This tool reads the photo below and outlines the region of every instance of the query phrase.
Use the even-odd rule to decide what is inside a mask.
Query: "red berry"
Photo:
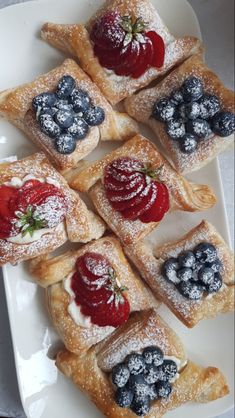
[[[41,183],[35,187],[23,189],[19,189],[19,193],[18,198],[15,202],[15,210],[19,210],[24,212],[27,210],[28,206],[39,206],[45,202],[47,198],[54,196],[58,196],[59,197],[64,201],[64,197],[61,191],[55,186],[50,184],[45,183]]]
[[[163,66],[165,57],[165,45],[162,37],[159,35],[154,31],[150,31],[146,33],[146,35],[152,42],[154,53],[152,61],[152,66],[157,68],[161,68]]]
[[[10,219],[12,218],[14,214],[12,211],[11,206],[11,202],[14,203],[18,195],[18,191],[19,190],[14,187],[4,185],[0,185],[0,217],[2,217]]]
[[[125,211],[137,205],[142,202],[143,196],[144,193],[147,186],[146,180],[143,176],[143,178],[138,190],[137,191],[128,195],[124,195],[125,199],[122,199],[123,195],[120,196],[120,200],[112,201],[111,199],[110,202],[111,204],[114,209],[121,212]],[[108,193],[107,196],[109,198]]]
[[[10,237],[10,236],[17,235],[18,232],[16,227],[9,221],[5,219],[0,217],[0,239],[6,239]]]
[[[97,20],[93,27],[91,31],[90,37],[94,44],[102,48],[111,49],[120,47],[124,39],[125,32],[120,25],[121,20],[120,13],[113,11],[115,12],[109,12]]]
[[[153,59],[154,53],[154,49],[152,43],[150,39],[146,38],[146,43],[141,45],[140,62],[139,60],[137,69],[134,70],[132,74],[132,78],[138,78],[142,76],[146,71],[146,70],[150,68]]]
[[[41,182],[35,179],[31,179],[27,181],[26,181],[20,189],[22,191],[29,189],[34,188],[42,184]]]
[[[169,209],[169,193],[167,188],[163,183],[159,183],[155,182],[156,188],[157,189],[156,198],[153,202],[149,209],[140,217],[140,220],[145,223],[153,222],[157,222],[161,221],[165,214]]]
[[[97,325],[100,326],[112,326],[116,328],[124,323],[128,320],[130,313],[130,306],[128,301],[125,296],[123,296],[123,300],[119,304],[117,308],[115,301],[109,304],[105,305],[100,305],[96,310],[95,308],[94,314],[92,318],[92,322]]]
[[[154,192],[152,185],[152,183],[150,183],[145,189],[143,193],[141,194],[140,199],[137,200],[135,205],[122,211],[121,214],[122,212],[123,217],[129,220],[135,220],[139,218],[149,207],[152,201]]]

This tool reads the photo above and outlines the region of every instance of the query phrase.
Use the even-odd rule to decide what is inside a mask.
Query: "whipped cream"
[[[40,239],[41,239],[41,237],[47,234],[55,233],[63,230],[64,231],[65,231],[65,227],[63,222],[60,223],[60,224],[53,228],[45,228],[38,230],[34,231],[33,235],[32,237],[29,233],[24,236],[22,236],[22,233],[20,233],[15,236],[7,238],[6,241],[16,244],[29,244]]]
[[[19,188],[23,186],[28,180],[37,180],[41,182],[41,183],[45,183],[52,184],[57,187],[60,188],[60,183],[54,179],[50,177],[42,178],[37,178],[33,175],[29,174],[22,179],[18,177],[12,177],[12,179],[8,182],[4,183],[5,185],[10,186],[17,188]]]
[[[80,306],[77,305],[75,301],[75,294],[72,289],[71,284],[72,278],[75,271],[74,271],[66,277],[63,282],[64,288],[66,292],[70,295],[70,302],[68,306],[68,312],[76,324],[84,328],[88,328],[92,327],[91,318],[82,314]]]

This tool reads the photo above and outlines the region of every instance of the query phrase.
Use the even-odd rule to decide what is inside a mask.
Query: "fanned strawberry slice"
[[[140,77],[150,68],[154,55],[154,50],[153,45],[150,39],[147,38],[145,44],[141,44],[142,50],[142,61],[141,59],[138,65],[138,68],[132,72],[132,78],[136,79]]]
[[[169,209],[169,195],[167,187],[162,183],[155,182],[153,183],[156,189],[156,198],[157,199],[153,200],[152,204],[148,210],[140,217],[140,220],[145,223],[153,222],[157,222],[161,221],[165,214]]]
[[[106,191],[107,196],[111,203],[126,201],[130,200],[137,196],[143,191],[147,184],[146,185],[146,180],[142,175],[142,177],[139,181],[135,183],[134,187],[117,191],[109,190]]]
[[[10,236],[17,235],[18,232],[16,227],[9,221],[3,218],[0,218],[0,239],[6,239],[10,237]]]
[[[116,328],[126,322],[129,317],[130,313],[130,306],[128,301],[124,296],[123,298],[123,302],[118,303],[120,304],[116,308],[116,304],[114,300],[112,303],[110,303],[105,305],[101,305],[96,309],[92,318],[92,322],[97,325],[102,326],[111,326]]]
[[[90,34],[90,37],[94,44],[104,48],[112,50],[119,47],[122,43],[124,39],[125,33],[121,26],[120,27],[121,18],[119,13],[115,11],[111,11],[104,15],[99,18],[94,24]]]
[[[143,196],[145,196],[146,190],[149,186],[147,184],[146,179],[145,181],[142,185],[142,190],[132,197],[131,197],[128,199],[120,201],[110,201],[110,203],[114,209],[120,212],[123,212],[123,210],[126,214],[126,210],[138,205],[142,202]]]
[[[16,207],[15,210],[19,210],[25,212],[29,205],[30,206],[38,206],[42,204],[48,197],[55,196],[61,197],[62,200],[64,200],[64,196],[63,195],[57,187],[53,185],[45,183],[40,183],[40,185],[30,189],[21,190],[21,194],[20,192],[18,198],[15,202]]]
[[[122,50],[122,48],[117,48],[112,51],[112,54],[110,54],[110,51],[105,48],[101,48],[100,46],[96,45],[94,47],[94,53],[99,59],[100,64],[104,67],[111,70],[115,68],[119,65],[121,56],[123,58],[121,59],[126,59],[125,56],[126,51]]]
[[[121,213],[124,218],[130,220],[135,220],[139,218],[150,206],[152,202],[152,199],[154,199],[154,195],[155,191],[153,187],[153,183],[150,183],[145,189],[145,190],[141,197],[140,201],[135,205],[122,211]]]
[[[137,173],[139,174],[135,176],[133,180],[129,181],[128,183],[119,181],[113,178],[111,174],[109,174],[105,173],[104,179],[104,183],[106,190],[110,190],[115,192],[119,192],[132,190],[135,186],[141,182],[143,178],[143,174],[141,173]]]
[[[77,273],[75,273],[72,278],[71,285],[73,291],[74,291],[75,295],[78,295],[79,298],[82,303],[90,307],[95,307],[99,305],[100,303],[104,303],[108,301],[112,294],[112,292],[107,291],[106,287],[96,288],[94,290],[90,290],[90,287],[85,284],[81,276]]]
[[[26,181],[20,189],[22,191],[29,189],[34,188],[41,185],[43,183],[38,180],[34,179],[29,179],[31,180]]]
[[[128,54],[125,61],[119,61],[119,65],[115,68],[115,73],[120,76],[130,76],[135,68],[136,68],[137,62],[139,58],[140,52],[141,54],[141,49],[140,45],[138,41],[134,40],[131,44],[128,45]]]
[[[165,46],[163,38],[154,31],[150,31],[146,33],[146,35],[152,42],[153,47],[154,51],[151,64],[153,67],[160,68],[164,65],[165,53]]]
[[[18,190],[14,187],[4,185],[0,185],[0,217],[5,217],[3,218],[11,219],[12,218],[14,214],[12,211],[11,206],[11,202],[14,202],[17,198],[18,194]]]

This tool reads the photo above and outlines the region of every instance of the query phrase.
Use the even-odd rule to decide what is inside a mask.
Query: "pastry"
[[[0,266],[10,261],[13,265],[18,262],[48,253],[64,244],[68,239],[73,242],[87,242],[103,235],[105,228],[102,221],[88,209],[77,193],[70,189],[63,177],[52,167],[43,153],[37,153],[31,156],[16,162],[0,165]]]
[[[5,118],[24,131],[31,140],[44,151],[52,162],[59,170],[64,171],[74,166],[80,160],[89,154],[97,145],[100,140],[126,140],[138,132],[138,125],[128,115],[114,111],[97,87],[73,60],[67,58],[61,66],[39,77],[32,82],[0,93],[0,116]]]
[[[54,258],[33,260],[30,269],[38,284],[47,288],[47,298],[49,311],[54,324],[67,348],[74,353],[79,354],[106,337],[118,327],[127,321],[131,312],[147,309],[159,305],[141,279],[133,272],[124,255],[121,246],[116,238],[109,236],[90,243],[78,250],[69,252]]]
[[[142,241],[125,248],[127,254],[137,267],[141,275],[146,281],[157,298],[165,303],[168,307],[187,327],[191,328],[195,326],[200,320],[214,317],[220,313],[226,313],[234,310],[234,259],[233,254],[223,239],[213,226],[208,221],[202,221],[199,225],[190,231],[184,236],[177,241],[158,246],[154,251]]]
[[[129,115],[141,122],[147,124],[153,129],[171,161],[178,172],[185,174],[199,169],[207,164],[219,154],[232,144],[234,140],[235,121],[234,100],[234,92],[227,89],[219,79],[203,62],[200,55],[195,55],[186,61],[172,72],[160,83],[155,87],[141,91],[125,101],[125,107]]]
[[[86,25],[78,24],[71,24],[67,25],[47,23],[42,27],[41,34],[42,38],[55,47],[78,58],[82,68],[92,79],[111,103],[116,104],[126,97],[131,96],[134,92],[147,85],[152,81],[165,73],[191,55],[199,51],[201,47],[200,41],[196,38],[187,36],[176,39],[170,32],[149,0],[108,0]]]
[[[215,195],[209,186],[196,184],[189,182],[177,173],[157,150],[155,145],[142,136],[137,135],[122,146],[102,159],[81,170],[79,168],[72,173],[69,180],[71,187],[83,192],[88,192],[98,212],[123,243],[128,245],[142,238],[155,228],[169,210],[181,210],[191,212],[205,210],[213,206],[216,201]]]
[[[56,364],[60,371],[72,380],[96,405],[107,418],[134,418],[139,415],[148,418],[160,418],[168,412],[188,402],[206,403],[225,396],[230,392],[223,374],[217,368],[211,367],[204,368],[195,364],[188,359],[181,342],[177,336],[153,310],[133,314],[129,321],[112,334],[105,342],[101,342],[82,356],[78,356],[65,350],[58,353],[56,360]]]

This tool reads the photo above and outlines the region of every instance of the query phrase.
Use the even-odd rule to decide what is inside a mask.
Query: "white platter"
[[[52,358],[60,343],[49,320],[45,306],[44,291],[31,282],[25,264],[16,267],[8,266],[4,268],[4,277],[19,387],[23,406],[28,418],[99,418],[103,416],[72,384],[57,371]],[[32,80],[36,75],[46,72],[62,62],[63,56],[40,40],[38,34],[41,25],[46,21],[69,23],[86,20],[101,4],[103,0],[40,0],[9,7],[0,11],[0,54],[1,58],[0,75],[0,90]],[[204,321],[191,331],[187,329],[163,306],[159,312],[179,334],[187,347],[190,358],[205,366],[210,365],[219,367],[225,374],[231,387],[231,395],[223,399],[204,405],[190,404],[168,414],[168,418],[209,418],[220,414],[233,407],[233,368],[234,332],[233,315],[223,315],[214,320]],[[218,204],[208,212],[196,214],[178,213],[167,216],[158,230],[152,234],[151,238],[160,243],[178,237],[205,218],[212,222],[227,241],[229,240],[220,175],[217,160],[204,169],[188,177],[194,181],[211,184],[218,196]],[[154,4],[174,34],[200,36],[200,28],[196,17],[190,5],[184,0],[153,0]],[[20,158],[31,154],[36,149],[19,131],[6,122],[0,120],[0,159],[15,154]],[[95,160],[116,145],[103,145],[89,157]],[[153,135],[146,129],[142,131],[154,141]]]

